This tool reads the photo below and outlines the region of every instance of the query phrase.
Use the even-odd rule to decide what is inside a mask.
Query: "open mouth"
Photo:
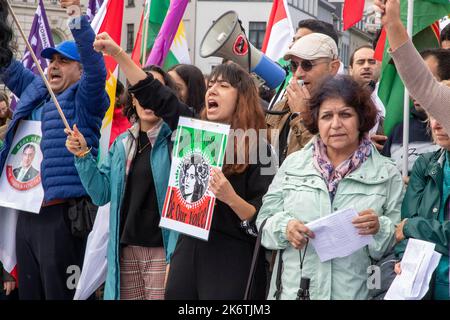
[[[218,107],[218,103],[217,102],[213,100],[209,100],[208,103],[208,109],[213,109]]]
[[[50,82],[57,81],[63,78],[59,75],[53,74],[55,75],[51,75],[50,78]]]

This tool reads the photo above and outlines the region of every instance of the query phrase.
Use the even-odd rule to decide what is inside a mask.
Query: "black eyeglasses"
[[[302,70],[306,72],[307,72],[311,71],[314,66],[321,63],[327,63],[327,61],[318,62],[314,63],[312,61],[308,60],[302,60],[300,63],[292,60],[290,62],[290,68],[293,73],[295,73],[300,65],[302,69]]]

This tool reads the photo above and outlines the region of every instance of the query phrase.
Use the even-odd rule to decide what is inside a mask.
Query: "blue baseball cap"
[[[52,47],[44,49],[41,53],[42,58],[51,59],[53,55],[57,53],[60,54],[68,59],[80,62],[80,57],[78,51],[77,44],[73,41],[64,41],[58,45],[54,48]]]

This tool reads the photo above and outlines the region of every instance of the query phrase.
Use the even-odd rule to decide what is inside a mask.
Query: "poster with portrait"
[[[14,137],[13,141],[0,178],[0,206],[36,213],[39,213],[44,195],[41,180],[40,168],[43,156],[40,148],[40,144],[42,136],[41,129],[41,121],[34,121],[22,120],[19,125]]]
[[[213,167],[222,168],[230,126],[222,124],[181,117],[179,121],[172,153],[172,162],[168,189],[166,194],[160,226],[180,232],[204,240],[208,240],[215,201],[215,196],[208,188],[211,171]]]

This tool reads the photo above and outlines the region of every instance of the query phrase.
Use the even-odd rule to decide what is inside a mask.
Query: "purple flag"
[[[154,65],[162,66],[171,46],[188,3],[188,0],[172,0],[165,19],[158,34],[149,57],[145,65],[145,66]]]
[[[89,0],[87,11],[86,13],[89,19],[91,22],[100,8],[104,1],[105,0]]]
[[[48,67],[47,59],[41,57],[42,50],[48,47],[54,47],[54,44],[46,13],[43,2],[42,0],[39,0],[39,4],[35,13],[34,19],[31,28],[28,40],[39,62],[41,67],[45,72]],[[25,68],[30,69],[34,74],[39,74],[38,70],[31,56],[30,52],[26,48],[22,62]],[[13,97],[11,104],[11,109],[14,110],[17,104],[17,98]]]

